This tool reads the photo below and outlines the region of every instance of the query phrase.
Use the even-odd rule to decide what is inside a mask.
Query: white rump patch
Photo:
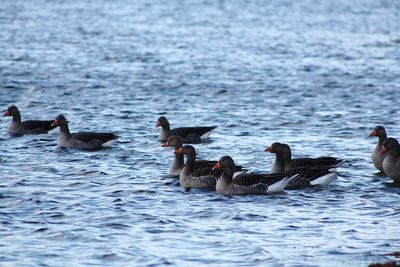
[[[284,189],[292,179],[296,178],[298,176],[297,174],[295,175],[290,177],[286,177],[276,182],[268,187],[268,193],[274,193],[283,191]]]
[[[114,139],[108,141],[102,144],[104,145],[102,146],[109,147],[113,145],[117,142],[118,138]]]
[[[208,131],[210,132],[207,132],[201,136],[202,141],[203,140],[208,139],[212,131]]]
[[[337,173],[333,172],[332,172],[318,178],[310,182],[311,185],[314,186],[325,186],[327,185],[336,178],[337,178]]]

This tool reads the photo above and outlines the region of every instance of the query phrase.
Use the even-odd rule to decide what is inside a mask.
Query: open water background
[[[384,254],[400,250],[400,189],[389,178],[377,176],[370,157],[377,140],[365,138],[375,125],[385,125],[390,136],[400,137],[400,5],[398,1],[276,1],[105,1],[85,1],[3,0],[0,5],[0,105],[5,108],[13,103],[20,108],[23,119],[52,119],[61,113],[67,117],[72,131],[91,130],[116,132],[122,138],[112,149],[92,153],[56,149],[58,129],[46,135],[11,138],[6,132],[10,117],[0,119],[0,261],[2,266],[124,266],[142,265],[297,266],[365,266],[372,262],[394,260]],[[228,197],[198,190],[184,192],[167,174],[173,150],[161,148],[155,123],[160,114],[168,117],[172,126],[219,125],[208,143],[196,145],[200,157],[214,160],[226,154],[251,170],[268,171],[275,157],[262,151],[275,140],[291,144],[294,156],[336,156],[347,160],[339,169],[339,177],[326,188],[291,191],[280,195]]]

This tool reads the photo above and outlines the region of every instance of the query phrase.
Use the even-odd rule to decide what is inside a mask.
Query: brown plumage
[[[3,117],[8,116],[12,116],[12,120],[7,130],[11,135],[17,136],[21,136],[25,134],[44,134],[51,130],[55,128],[55,126],[51,126],[53,120],[33,120],[21,121],[21,115],[19,109],[14,105],[7,108],[7,110],[3,111]]]
[[[171,129],[168,121],[165,116],[161,116],[157,121],[156,127],[162,127],[162,129],[159,137],[161,141],[167,141],[170,136],[175,135],[182,137],[182,143],[201,143],[203,139],[207,138],[212,130],[218,127],[216,126],[194,127],[183,127]]]
[[[296,189],[308,187],[312,185],[327,185],[332,179],[336,177],[336,174],[331,171],[335,168],[343,161],[341,159],[333,157],[305,158],[300,158],[292,159],[291,149],[290,149],[289,145],[280,143],[274,143],[265,149],[265,151],[276,154],[276,160],[271,170],[271,173],[282,174],[285,176],[292,176],[297,174],[299,176],[290,182],[287,189]]]
[[[196,176],[212,175],[218,177],[223,173],[223,169],[215,170],[211,170],[218,161],[206,160],[195,160],[194,168],[193,171],[193,175]],[[174,153],[174,159],[170,167],[170,175],[179,175],[184,165],[184,161],[183,154]],[[168,138],[168,140],[161,145],[164,147],[173,147],[175,150],[180,148],[183,146],[182,142],[182,138],[179,136],[173,135]],[[242,166],[236,166],[235,172],[245,171]]]
[[[60,126],[60,134],[57,141],[57,146],[64,148],[72,148],[76,149],[92,151],[101,149],[106,146],[110,146],[116,142],[118,138],[118,136],[112,133],[106,133],[86,132],[70,133],[67,121],[63,115],[60,115],[53,121],[52,126]]]

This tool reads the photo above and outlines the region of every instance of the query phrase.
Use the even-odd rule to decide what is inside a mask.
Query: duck
[[[376,169],[377,169],[381,172],[384,172],[383,167],[383,163],[385,156],[386,158],[387,153],[380,154],[380,152],[384,142],[387,138],[387,134],[385,128],[382,126],[378,125],[373,128],[369,135],[369,137],[378,137],[378,141],[372,153],[372,161]]]
[[[202,189],[215,190],[216,182],[217,178],[213,175],[208,175],[194,176],[193,174],[195,165],[196,157],[196,152],[193,146],[189,145],[186,145],[177,149],[176,149],[174,153],[181,154],[186,156],[186,162],[180,173],[179,178],[180,184],[186,191],[192,188],[198,188]]]
[[[270,171],[271,174],[277,174],[282,173],[286,176],[290,176],[298,174],[297,178],[292,180],[286,189],[299,189],[314,186],[327,186],[331,181],[337,177],[336,169],[344,160],[334,157],[303,158],[292,159],[291,149],[289,145],[277,142],[276,142],[265,148],[265,151],[276,154],[276,159]]]
[[[278,179],[271,179],[269,182],[265,181],[262,183],[258,183],[247,186],[243,185],[235,184],[233,181],[233,175],[235,168],[235,163],[231,156],[222,156],[213,168],[218,169],[223,168],[224,170],[222,175],[217,181],[216,185],[216,189],[217,193],[224,195],[263,195],[275,193],[283,191],[289,183],[296,176],[290,177],[285,177]],[[247,177],[251,177],[252,173],[246,173]]]
[[[212,160],[196,160],[193,171],[193,176],[212,175],[218,177],[222,174],[222,170],[211,170],[218,161]],[[170,166],[169,171],[170,175],[179,176],[181,171],[184,166],[184,158],[183,154],[178,153],[174,153],[174,159]],[[162,143],[161,147],[173,147],[175,150],[181,148],[183,145],[181,136],[173,135],[168,138],[167,142]],[[240,166],[236,166],[235,172],[235,176],[242,174],[246,171],[243,167],[239,165]]]
[[[184,127],[176,128],[171,130],[170,125],[166,117],[162,116],[157,119],[156,127],[161,127],[162,129],[159,136],[159,139],[164,142],[168,140],[169,136],[176,135],[181,137],[183,143],[193,144],[200,143],[204,140],[210,136],[212,130],[218,127],[216,126],[193,127]]]
[[[27,134],[45,134],[56,127],[51,126],[53,120],[31,120],[21,121],[21,115],[19,110],[14,104],[3,111],[3,117],[12,116],[12,120],[7,130],[8,133],[13,136],[21,136]]]
[[[59,136],[57,142],[57,146],[61,148],[70,148],[82,150],[93,151],[103,149],[101,148],[112,146],[116,141],[120,137],[112,133],[81,132],[75,133],[70,133],[68,122],[63,115],[59,115],[51,124],[52,127],[60,127],[60,131]]]
[[[400,145],[398,141],[394,138],[387,138],[383,143],[380,153],[383,154],[381,155],[386,154],[386,156],[383,161],[382,167],[385,174],[396,182],[400,182]]]

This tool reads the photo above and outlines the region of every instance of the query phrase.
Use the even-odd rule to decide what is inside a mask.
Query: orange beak
[[[156,128],[161,126],[161,123],[158,121],[157,120],[156,127]]]
[[[263,151],[268,152],[272,152],[272,146],[270,146],[264,149],[266,150]]]
[[[169,147],[169,145],[168,141],[163,143],[162,142],[161,147]]]
[[[372,130],[369,135],[369,137],[376,136],[377,136],[377,134],[376,130]]]
[[[212,169],[212,170],[216,170],[221,168],[222,167],[218,161],[213,168]]]
[[[52,124],[51,123],[51,127],[59,126],[59,121],[58,120],[54,120]]]
[[[8,116],[10,116],[10,113],[8,111],[4,111],[3,116],[3,117]]]
[[[386,150],[384,146],[382,146],[380,150],[379,155],[384,155],[382,154],[386,153]]]
[[[175,154],[183,154],[183,147],[179,148],[175,150]]]

